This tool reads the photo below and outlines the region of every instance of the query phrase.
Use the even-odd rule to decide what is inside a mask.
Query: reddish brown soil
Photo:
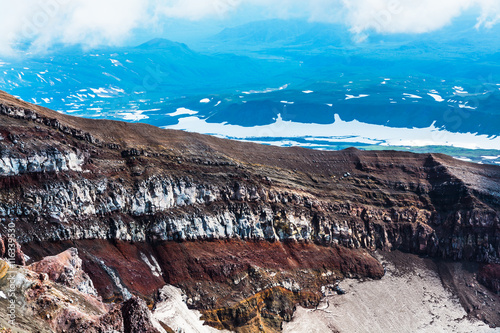
[[[211,284],[214,290],[222,293],[212,305],[218,307],[232,301],[241,301],[245,296],[234,297],[233,288],[242,288],[245,294],[252,295],[254,285],[235,286],[232,279],[249,272],[254,272],[257,267],[272,272],[279,272],[284,277],[294,277],[303,284],[305,288],[319,289],[321,283],[331,282],[345,275],[361,277],[378,278],[383,277],[383,267],[364,250],[354,250],[341,247],[324,247],[309,243],[251,242],[233,240],[229,241],[183,242],[167,242],[153,246],[141,243],[111,242],[94,240],[35,245],[31,244],[23,246],[25,253],[35,258],[52,255],[72,246],[78,248],[84,263],[84,269],[90,276],[103,299],[111,300],[120,297],[109,276],[97,261],[102,260],[106,265],[117,272],[124,286],[132,292],[150,300],[157,289],[167,283],[183,287],[195,293],[196,283]],[[163,277],[155,277],[140,256],[141,252],[149,256],[154,254],[163,271]],[[295,273],[300,270],[317,272],[308,278],[301,278]],[[318,274],[330,271],[336,273],[329,280],[321,278]],[[256,284],[268,283],[269,277],[265,275],[256,279]],[[208,292],[204,297],[212,297],[212,293]],[[211,303],[204,303],[207,308]]]

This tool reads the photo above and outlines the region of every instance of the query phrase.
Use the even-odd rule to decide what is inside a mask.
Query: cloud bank
[[[351,30],[355,33],[361,33],[369,31],[374,31],[382,33],[424,33],[434,31],[443,27],[450,23],[453,19],[458,17],[467,11],[473,9],[478,9],[481,13],[476,28],[485,27],[489,28],[496,23],[500,18],[500,3],[496,0],[421,0],[417,1],[411,0],[342,0],[347,13],[347,24],[351,25]]]
[[[26,0],[20,1],[0,0],[0,54],[14,54],[18,50],[28,48],[29,52],[37,52],[58,43],[71,44],[80,44],[91,47],[99,44],[118,45],[125,42],[139,29],[155,31],[171,19],[195,21],[217,20],[222,22],[234,16],[244,16],[244,10],[252,8],[263,13],[263,18],[272,18],[302,17],[310,20],[346,24],[354,34],[361,35],[374,31],[381,33],[419,33],[430,32],[441,28],[469,10],[475,10],[479,13],[476,28],[489,28],[500,21],[500,2],[496,0],[314,0],[307,1],[291,0],[276,1],[262,0]]]

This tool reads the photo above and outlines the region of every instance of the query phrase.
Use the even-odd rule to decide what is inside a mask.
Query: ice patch
[[[150,118],[146,115],[141,114],[145,111],[139,110],[135,110],[137,111],[126,112],[118,113],[124,120],[137,121],[138,121]]]
[[[112,90],[117,92],[120,93],[124,93],[125,91],[123,89],[114,87],[111,87]]]
[[[110,60],[115,67],[122,66],[123,68],[123,66],[119,61],[114,59],[110,59]]]
[[[289,85],[290,84],[286,84],[278,88],[267,88],[264,90],[259,91],[257,90],[253,90],[242,92],[244,94],[253,94],[268,93],[276,91],[278,91],[286,89]]]
[[[370,95],[366,94],[361,94],[357,96],[353,95],[346,94],[346,96],[345,100],[353,99],[357,99],[367,97]]]
[[[181,107],[182,108],[178,108],[175,112],[168,114],[167,115],[172,117],[182,115],[193,115],[198,113],[198,111],[189,110],[189,109]]]
[[[428,95],[432,97],[432,99],[433,97],[435,101],[439,102],[443,102],[444,100],[441,96],[435,93],[428,93]]]
[[[403,95],[409,98],[419,99],[423,98],[420,96],[406,93],[403,93]]]
[[[476,107],[472,107],[467,105],[468,104],[459,104],[459,106],[458,104],[459,108],[464,109],[469,109],[473,110],[477,109]]]
[[[201,100],[200,99],[200,103],[209,103],[210,101],[210,99],[209,98],[205,98]]]
[[[47,82],[40,74],[36,74],[39,79],[43,82],[47,83]]]
[[[96,89],[92,88],[89,88],[94,94],[101,98],[110,98],[118,96],[120,94],[126,93],[125,92],[123,89],[114,87],[109,88],[111,89],[101,88]]]
[[[457,95],[461,95],[468,94],[468,92],[463,89],[465,88],[458,86],[454,86],[453,89],[455,91],[454,94]]]
[[[315,91],[309,90],[304,90],[306,91],[302,91],[302,93],[307,94],[313,93]]]
[[[457,133],[438,128],[433,124],[424,128],[398,128],[360,122],[356,120],[350,121],[343,121],[336,113],[334,124],[308,124],[289,121],[284,121],[279,114],[277,118],[273,124],[250,127],[220,123],[208,123],[205,119],[201,119],[195,116],[180,118],[178,124],[163,127],[170,129],[186,130],[192,132],[215,135],[236,139],[249,139],[274,137],[279,138],[304,138],[308,137],[319,138],[349,138],[351,142],[365,142],[369,140],[379,141],[382,146],[450,146],[471,149],[498,149],[500,145],[500,137],[492,137],[485,135],[478,135],[474,133]]]
[[[281,103],[286,104],[294,104],[295,102],[284,101],[280,101]]]
[[[106,72],[102,72],[103,75],[113,78],[118,81],[121,81],[121,79],[111,74]]]

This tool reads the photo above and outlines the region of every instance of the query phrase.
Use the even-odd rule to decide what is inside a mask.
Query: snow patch
[[[145,111],[140,110],[136,110],[136,111],[117,113],[125,120],[134,121],[138,121],[150,118],[147,115],[141,114]]]
[[[463,89],[465,88],[458,86],[454,86],[453,88],[455,96],[456,95],[464,95],[469,93]]]
[[[168,114],[167,115],[172,117],[182,115],[193,115],[198,113],[198,111],[194,111],[186,108],[180,107],[182,108],[178,108],[175,112]]]
[[[460,107],[458,108],[465,109],[469,109],[473,110],[477,109],[476,107],[472,107],[467,105],[467,103],[465,104],[461,104],[457,105]]]
[[[353,99],[357,99],[367,97],[370,95],[366,94],[361,94],[357,96],[353,95],[346,94],[346,96],[345,100]]]
[[[428,93],[428,95],[432,97],[436,102],[443,102],[444,100],[441,96],[435,93]]]
[[[403,95],[409,98],[420,99],[423,97],[416,95],[407,93],[403,93]]]
[[[267,88],[264,90],[253,90],[242,92],[244,94],[255,94],[268,93],[276,91],[278,91],[286,89],[289,85],[290,84],[286,84],[282,86],[277,88]]]
[[[284,121],[279,114],[277,118],[273,124],[250,127],[220,123],[208,123],[205,119],[201,119],[195,116],[180,118],[178,124],[163,127],[165,128],[183,130],[205,134],[217,135],[228,138],[239,139],[249,139],[274,137],[279,138],[304,138],[309,137],[317,138],[340,137],[349,138],[351,142],[362,142],[368,140],[379,141],[382,146],[437,146],[441,145],[458,147],[470,149],[498,149],[500,145],[500,137],[492,137],[485,135],[478,135],[474,133],[460,133],[452,132],[436,127],[434,123],[424,128],[398,128],[360,122],[356,120],[350,121],[344,121],[335,113],[335,122],[331,124],[308,124],[289,121]]]

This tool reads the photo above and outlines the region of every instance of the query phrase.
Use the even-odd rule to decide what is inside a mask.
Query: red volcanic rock
[[[0,258],[11,259],[10,256],[11,256],[9,252],[9,240],[7,236],[3,236],[3,238],[0,234]],[[20,244],[16,241],[14,241],[15,250],[14,255],[14,262],[15,264],[24,266],[25,264],[25,260],[24,253],[22,252]]]
[[[91,295],[97,296],[97,292],[94,287],[92,281],[86,273],[82,269],[82,261],[78,255],[78,250],[75,248],[71,248],[57,255],[44,258],[40,261],[29,265],[28,268],[39,273],[45,273],[53,281],[58,282],[67,286],[73,288]]]
[[[90,277],[96,289],[105,302],[117,302],[126,299],[117,284],[134,294],[146,299],[151,296],[151,300],[156,291],[166,284],[161,274],[154,275],[141,256],[146,254],[149,259],[154,253],[153,246],[144,243],[112,242],[104,240],[80,240],[73,242],[63,242],[35,244],[26,244],[23,249],[30,257],[37,258],[45,256],[51,256],[64,251],[73,246],[78,248],[78,255],[83,260],[82,268]],[[109,274],[114,272],[115,278]]]
[[[346,276],[355,277],[381,278],[384,274],[383,266],[365,250],[351,249],[339,246],[328,247],[302,242],[248,242],[237,240],[229,241],[193,242],[167,242],[155,247],[166,283],[181,287],[193,300],[188,299],[188,304],[197,308],[203,309],[224,307],[254,295],[257,291],[271,287],[280,286],[295,292],[311,291],[317,293],[322,285],[330,284]],[[204,286],[200,292],[200,285]],[[234,291],[238,292],[237,298]]]
[[[311,269],[316,270],[327,269],[351,276],[381,278],[385,273],[380,263],[365,251],[337,246],[333,247],[320,246],[312,243],[296,242],[248,242],[236,240],[230,241],[192,242],[166,242],[156,247],[156,251],[160,257],[160,262],[165,271],[168,283],[175,284],[188,280],[205,279],[218,282],[224,281],[229,277],[247,269],[251,266],[265,267],[276,270],[291,271],[298,269]]]
[[[381,278],[384,274],[383,266],[364,249],[351,249],[340,246],[324,246],[303,242],[277,242],[230,240],[187,242],[165,242],[152,245],[141,243],[113,242],[98,240],[73,241],[70,246],[76,246],[84,262],[84,268],[94,282],[99,294],[107,301],[119,300],[124,298],[116,284],[119,283],[131,293],[145,299],[152,300],[157,290],[166,284],[171,284],[182,288],[191,300],[190,306],[207,309],[225,307],[228,303],[241,301],[266,288],[280,286],[291,289],[319,293],[321,286],[334,283],[345,276],[367,278]],[[25,250],[30,256],[47,250],[61,251],[71,243],[45,243],[40,246],[26,246]],[[149,266],[143,261],[146,257],[150,264],[156,261],[159,265],[160,272],[154,267]],[[119,282],[108,274],[112,270],[119,278]],[[104,270],[103,263],[109,271]]]

